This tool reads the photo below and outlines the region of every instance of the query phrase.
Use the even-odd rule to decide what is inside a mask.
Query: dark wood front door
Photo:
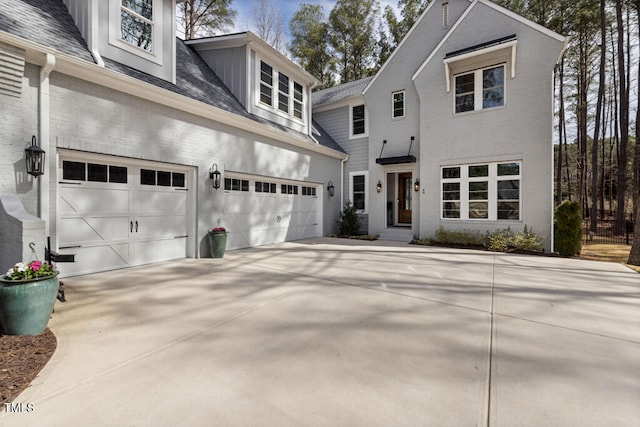
[[[412,173],[402,173],[398,175],[398,223],[403,224],[411,224],[412,220]]]

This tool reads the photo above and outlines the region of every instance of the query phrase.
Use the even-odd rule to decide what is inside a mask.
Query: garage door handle
[[[135,231],[137,234],[138,230],[138,221],[135,221]]]
[[[130,231],[132,234],[133,230],[133,221],[130,221]]]

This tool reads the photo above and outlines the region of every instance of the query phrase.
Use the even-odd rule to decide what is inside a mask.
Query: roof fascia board
[[[417,77],[418,77],[440,50],[451,36],[458,28],[462,22],[473,9],[479,0],[473,0],[473,2],[460,16],[456,22],[442,39],[431,53],[418,69],[411,77],[411,81],[415,81]]]
[[[74,57],[70,55],[29,41],[0,30],[0,41],[26,50],[26,61],[39,66],[44,66],[47,52],[56,56],[56,67],[55,71],[67,75],[144,99],[149,101],[244,130],[291,145],[342,160],[345,154],[327,147],[312,143],[282,131],[227,111],[173,92],[120,73]]]
[[[436,2],[431,0],[425,10],[416,21],[405,36],[387,59],[385,62],[375,75],[374,77],[365,88],[363,91],[363,95],[366,94],[369,89],[374,83],[377,79],[380,74],[384,71],[388,64],[392,61],[396,54],[410,37],[411,37],[416,28],[419,24],[424,18]]]

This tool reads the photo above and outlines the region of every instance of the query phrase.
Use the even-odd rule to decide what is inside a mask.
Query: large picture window
[[[504,65],[500,65],[473,71],[468,73],[460,74],[455,76],[455,113],[461,113],[504,106],[505,93],[504,92]]]
[[[153,10],[153,0],[121,0],[120,7],[120,38],[126,42],[151,53],[154,51],[153,34],[154,27]]]
[[[517,221],[521,220],[521,196],[520,192],[521,172],[521,162],[516,161],[512,162],[449,166],[441,168],[441,219],[481,220],[508,220]]]

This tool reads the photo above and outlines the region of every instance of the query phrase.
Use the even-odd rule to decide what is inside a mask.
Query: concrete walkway
[[[617,264],[412,246],[386,242],[363,242],[332,239],[316,239],[230,252],[222,259],[188,260],[66,279],[67,304],[58,303],[50,326],[58,338],[58,349],[49,364],[15,402],[31,403],[32,411],[0,413],[0,426],[564,426],[640,426],[640,275]]]

